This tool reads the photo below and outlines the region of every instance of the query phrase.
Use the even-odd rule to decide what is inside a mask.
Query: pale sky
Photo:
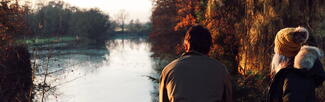
[[[98,8],[104,12],[109,14],[113,19],[115,19],[114,17],[118,12],[119,11],[123,9],[124,10],[128,12],[129,16],[129,20],[132,19],[138,19],[142,22],[146,22],[149,21],[151,14],[152,4],[152,0],[61,0],[63,1],[70,4],[70,5],[75,6],[82,8]],[[29,1],[34,3],[37,2],[43,1],[44,2],[46,0],[26,0],[24,1]]]

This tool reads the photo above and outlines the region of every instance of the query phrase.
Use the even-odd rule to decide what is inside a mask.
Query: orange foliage
[[[185,17],[180,19],[180,22],[173,28],[176,30],[178,30],[182,28],[185,28],[191,25],[195,25],[196,24],[196,20],[194,16],[192,15],[186,15]]]
[[[303,26],[308,28],[314,36],[319,32],[321,22],[324,22],[325,14],[325,1],[323,0],[170,0],[170,6],[175,8],[171,11],[160,10],[167,12],[173,12],[168,19],[160,19],[164,21],[157,21],[158,19],[153,19],[153,22],[170,23],[165,25],[161,25],[159,31],[158,28],[153,29],[155,35],[150,36],[156,36],[160,42],[153,44],[153,50],[157,47],[166,48],[174,48],[183,36],[181,34],[185,32],[188,27],[195,24],[200,24],[209,29],[212,35],[213,43],[209,54],[220,61],[225,64],[236,80],[236,93],[238,96],[235,101],[248,102],[261,102],[265,101],[265,87],[260,87],[267,85],[270,77],[268,76],[271,59],[273,52],[273,41],[276,33],[280,28],[289,27]],[[325,46],[324,40],[319,37],[314,41],[321,41],[316,43],[317,44],[321,43]],[[169,1],[167,0],[156,0],[159,1]],[[163,51],[159,51],[160,54],[165,52]],[[156,23],[156,27],[159,27],[158,23]],[[153,17],[157,16],[154,12]],[[166,45],[163,43],[171,43]],[[259,83],[253,85],[251,83]]]
[[[196,12],[198,12],[199,8],[200,8],[199,5],[200,1],[203,1],[201,0],[176,0],[177,16],[177,20],[179,20],[180,21],[176,23],[178,24],[174,27],[174,30],[183,30],[192,25],[198,24],[199,22],[198,23]]]
[[[152,56],[166,57],[166,55],[170,57],[169,55],[175,55],[176,53],[176,48],[177,44],[181,43],[181,38],[183,37],[182,33],[178,32],[173,29],[176,24],[178,20],[176,18],[177,15],[176,10],[176,4],[174,0],[159,0],[155,1],[154,9],[152,13],[152,31],[149,37],[152,44],[153,45],[151,50],[156,53]]]
[[[169,29],[161,31],[167,33],[166,36],[181,38],[181,34],[176,34],[176,33],[184,32],[190,26],[197,24],[203,25],[211,31],[214,44],[210,53],[213,57],[221,60],[225,63],[229,63],[228,67],[234,72],[238,71],[242,74],[253,71],[255,73],[264,72],[265,69],[268,69],[272,52],[272,45],[274,36],[278,30],[284,27],[300,26],[307,26],[314,34],[324,14],[320,11],[324,11],[324,7],[319,6],[325,3],[320,0],[312,1],[304,0],[297,2],[293,0],[286,1],[266,0],[209,0],[169,0],[170,7],[174,7],[172,11],[164,10],[160,10],[163,12],[174,12],[168,15],[169,18],[162,21],[153,20],[153,22],[157,22],[166,23],[170,20],[169,24],[164,25],[162,28],[173,28],[174,32]],[[180,42],[173,38],[173,46],[177,45],[176,42]],[[156,0],[162,2],[167,0]]]
[[[19,7],[18,3],[10,0],[6,0],[8,1],[1,1],[0,4],[0,40],[1,46],[5,45],[6,44],[10,44],[12,41],[14,36],[19,35],[17,34],[22,34],[26,33],[26,26],[24,22],[24,16],[25,12],[23,8]]]

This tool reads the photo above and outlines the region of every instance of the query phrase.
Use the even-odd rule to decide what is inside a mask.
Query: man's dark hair
[[[212,46],[212,41],[211,34],[208,29],[207,29],[200,25],[195,25],[197,26],[193,26],[190,28],[189,29],[186,34],[184,40],[188,41],[190,45],[190,50],[198,51],[199,52],[204,54],[208,54],[210,50],[211,44]]]

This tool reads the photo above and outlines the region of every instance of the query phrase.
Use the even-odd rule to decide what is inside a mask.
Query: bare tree
[[[125,23],[129,16],[128,12],[125,10],[123,9],[119,11],[116,16],[116,21],[120,27],[122,31],[123,34],[125,30]]]

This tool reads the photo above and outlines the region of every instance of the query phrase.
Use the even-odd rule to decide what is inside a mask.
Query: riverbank
[[[151,82],[145,76],[149,75],[151,68],[150,49],[151,45],[147,41],[147,36],[122,35],[112,36],[112,39],[108,39],[106,43],[96,45],[90,44],[84,39],[78,39],[75,37],[70,36],[58,37],[43,37],[27,38],[18,40],[19,43],[27,45],[30,53],[32,54],[31,60],[34,72],[35,79],[34,79],[35,91],[36,96],[34,100],[42,100],[43,97],[50,102],[57,100],[61,100],[66,102],[79,100],[82,99],[90,101],[100,97],[103,102],[106,100],[115,100],[118,98],[113,98],[105,99],[107,94],[116,95],[113,97],[118,97],[122,98],[124,93],[118,90],[124,90],[123,92],[126,92],[130,90],[134,90],[132,95],[143,98],[136,99],[140,102],[142,102],[145,97],[149,102],[150,98]],[[94,97],[86,92],[98,92],[103,89],[107,91]],[[137,86],[137,88],[130,87],[126,89],[116,88],[122,86],[126,83],[133,84],[132,86]],[[79,90],[84,89],[85,86],[89,91],[85,92]],[[141,85],[137,82],[146,83],[145,86]],[[125,80],[122,82],[116,83],[118,81]],[[49,91],[42,92],[43,89]],[[136,71],[140,69],[145,71]],[[137,68],[135,71],[133,67]],[[101,87],[104,85],[108,87]],[[117,89],[115,91],[111,88]],[[75,97],[73,99],[69,96]],[[92,76],[98,76],[95,78]],[[107,77],[111,75],[111,78]],[[91,84],[95,82],[97,84]],[[139,87],[143,87],[140,90]],[[114,94],[109,92],[114,92]],[[142,94],[137,94],[141,92]],[[80,91],[73,91],[78,90]]]
[[[31,101],[33,97],[32,93],[33,85],[32,68],[30,61],[30,55],[25,47],[21,46],[8,46],[5,48],[0,50],[0,101],[3,102],[15,102],[19,101],[24,102],[31,102]]]

